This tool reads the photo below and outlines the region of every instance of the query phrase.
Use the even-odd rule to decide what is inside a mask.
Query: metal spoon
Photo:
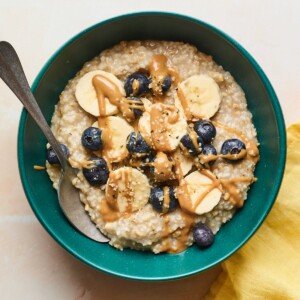
[[[93,240],[103,243],[107,242],[110,240],[100,232],[92,222],[85,210],[80,200],[79,191],[72,185],[72,179],[78,174],[78,169],[72,167],[61,149],[60,145],[54,136],[43,115],[32,93],[28,83],[19,59],[15,50],[8,42],[2,41],[0,44],[0,76],[21,102],[40,128],[55,151],[61,164],[62,171],[58,187],[58,197],[61,208],[68,220],[82,233]]]

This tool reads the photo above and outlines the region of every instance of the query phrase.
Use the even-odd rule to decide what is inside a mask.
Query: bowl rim
[[[31,87],[32,91],[34,92],[45,73],[56,58],[66,47],[86,33],[102,25],[121,19],[147,15],[159,15],[178,18],[197,23],[213,31],[233,45],[249,62],[253,67],[261,80],[270,97],[277,121],[277,128],[278,126],[280,144],[285,146],[280,146],[278,165],[279,165],[274,184],[277,187],[271,190],[270,197],[272,201],[262,215],[259,220],[252,229],[234,249],[224,256],[203,268],[181,274],[182,275],[149,277],[143,276],[132,276],[100,267],[75,251],[64,243],[63,239],[59,238],[39,214],[34,202],[30,199],[34,198],[29,187],[29,183],[26,176],[26,172],[23,158],[24,156],[23,145],[25,124],[28,114],[25,108],[22,109],[19,124],[17,142],[17,154],[19,171],[22,185],[31,208],[39,221],[46,230],[54,239],[58,244],[75,257],[86,264],[96,269],[111,275],[128,279],[144,281],[161,281],[178,279],[193,275],[207,270],[227,259],[243,246],[253,235],[260,227],[272,208],[276,200],[276,197],[279,191],[285,169],[286,155],[286,135],[285,122],[280,104],[275,92],[268,78],[262,69],[248,51],[234,39],[219,29],[199,19],[182,14],[160,11],[140,11],[142,12],[129,13],[116,16],[97,23],[81,31],[60,46],[50,57],[43,66],[35,78]]]

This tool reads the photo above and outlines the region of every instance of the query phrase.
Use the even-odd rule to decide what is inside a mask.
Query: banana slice
[[[152,147],[151,131],[150,120],[150,113],[148,112],[146,110],[140,118],[138,124],[138,129],[144,139],[148,145]]]
[[[218,204],[221,198],[222,193],[220,190],[220,186],[221,184],[213,174],[209,177],[203,174],[198,171],[195,171],[187,176],[181,182],[177,192],[178,199],[181,207],[185,210],[189,212],[201,215],[210,211]]]
[[[193,165],[193,161],[189,158],[183,155],[179,149],[178,149],[174,152],[173,157],[174,158],[176,165],[176,172],[179,174],[176,174],[178,179],[178,175],[179,177],[179,178],[184,176],[192,169]]]
[[[145,111],[149,113],[151,110],[152,102],[146,98],[141,98],[141,102],[142,101],[144,105]]]
[[[174,105],[166,105],[162,103],[156,103],[151,106],[150,119],[150,132],[153,146],[157,151],[168,152],[172,151],[176,149],[180,142],[181,137],[185,135],[187,131],[188,126],[185,118],[182,112]],[[149,126],[147,123],[147,133],[149,133]]]
[[[218,110],[220,105],[221,99],[219,88],[218,84],[210,76],[201,74],[203,75],[195,75],[188,78],[184,81],[180,83],[178,91],[178,96],[187,119],[191,120],[203,118],[210,119]]]
[[[146,205],[149,199],[150,193],[150,185],[146,176],[141,172],[136,169],[129,167],[123,167],[111,172],[107,183],[106,192],[106,201],[111,202],[113,206],[117,200],[118,210],[122,213],[131,213],[136,211],[140,209]]]
[[[129,153],[126,147],[126,141],[129,134],[134,131],[134,128],[126,122],[123,118],[115,116],[110,116],[102,119],[102,123],[100,127],[103,131],[103,142],[104,146],[102,151],[104,156],[107,157],[110,162],[119,162],[123,160],[127,157]],[[95,122],[92,126],[95,127],[99,127],[99,123]]]
[[[125,96],[125,91],[121,82],[117,77],[110,73],[99,70],[95,70],[97,71],[92,71],[85,74],[79,81],[76,87],[75,95],[78,102],[81,107],[87,112],[97,117],[100,116],[99,106],[98,101],[97,94],[92,82],[93,77],[97,75],[101,75],[105,77],[113,83],[119,88],[121,94]],[[105,116],[113,115],[119,112],[117,106],[111,104],[108,98],[105,98]]]

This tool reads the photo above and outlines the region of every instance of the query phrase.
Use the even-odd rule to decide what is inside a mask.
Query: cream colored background
[[[278,95],[288,125],[300,118],[299,98],[300,92],[300,65],[299,61],[300,47],[300,25],[299,10],[300,6],[298,1],[269,1],[253,0],[249,1],[227,0],[220,1],[214,0],[207,1],[193,0],[153,0],[149,1],[131,0],[123,1],[119,0],[47,0],[43,1],[25,0],[0,0],[0,40],[7,40],[17,49],[30,83],[53,52],[72,36],[87,27],[105,19],[129,12],[153,10],[177,12],[201,19],[223,30],[239,42],[253,55],[269,77]],[[19,102],[1,81],[0,86],[0,159],[1,173],[0,186],[1,191],[0,210],[0,299],[7,299],[169,299],[199,299],[219,270],[219,266],[207,273],[174,282],[146,283],[123,280],[95,271],[73,258],[55,243],[38,222],[27,203],[19,178],[16,157],[16,138],[21,106]]]

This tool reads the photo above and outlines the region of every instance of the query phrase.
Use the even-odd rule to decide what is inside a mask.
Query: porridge
[[[179,42],[154,41],[123,42],[103,52],[85,65],[67,85],[61,95],[52,119],[52,129],[72,165],[81,169],[72,183],[79,189],[81,200],[95,225],[110,239],[110,244],[118,249],[129,248],[159,252],[176,253],[184,250],[195,242],[202,248],[210,246],[220,227],[232,218],[236,210],[242,207],[247,197],[247,190],[256,179],[253,174],[255,166],[259,159],[258,143],[256,133],[243,91],[231,75],[213,61],[212,57],[200,52],[193,46]],[[47,151],[47,171],[56,189],[60,175],[60,167],[51,147]]]

